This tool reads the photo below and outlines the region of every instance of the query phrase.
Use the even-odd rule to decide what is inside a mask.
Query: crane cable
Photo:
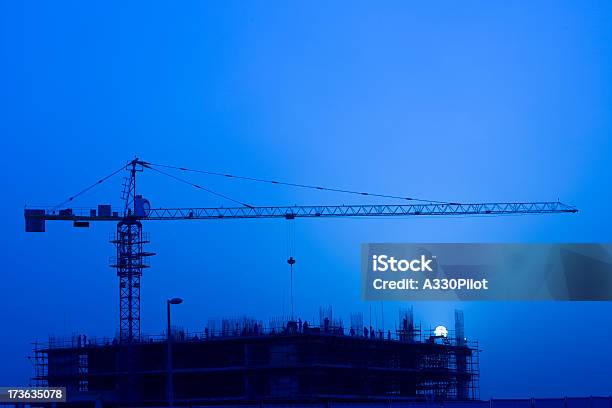
[[[295,320],[294,309],[294,265],[296,264],[295,253],[296,244],[295,243],[295,219],[288,219],[287,222],[287,263],[290,269],[290,293],[291,321]]]
[[[149,162],[145,167],[151,168],[150,169],[166,176],[174,179],[185,184],[191,185],[193,187],[233,202],[245,207],[250,208],[254,208],[253,206],[234,199],[228,196],[214,191],[207,188],[191,182],[190,181],[174,175],[168,173],[150,166]]]
[[[123,166],[108,175],[100,179],[96,182],[85,188],[72,196],[68,197],[67,199],[53,207],[52,206],[52,211],[53,211],[72,201],[83,194],[107,180],[126,168],[126,165],[121,165]]]
[[[156,163],[148,163],[148,165],[153,166],[189,172],[199,173],[208,175],[224,177],[271,184],[308,189],[314,189],[322,191],[326,191],[357,195],[368,196],[383,198],[397,199],[409,201],[417,201],[435,204],[448,204],[455,205],[459,203],[439,201],[410,197],[364,192],[328,187],[277,181],[273,180],[242,176],[202,170],[192,169],[184,167],[175,166]]]
[[[215,176],[245,180],[256,182],[308,189],[366,196],[395,199],[410,201],[417,201],[435,204],[443,204],[458,205],[458,203],[440,201],[417,198],[357,191],[328,187],[286,182],[252,177],[234,175],[230,174],[194,169],[183,167],[146,162],[144,166],[152,170],[183,183],[190,185],[193,187],[249,208],[254,208],[253,206],[234,199],[228,196],[209,189],[172,174],[163,171],[154,167],[159,167],[178,170],[186,172],[192,172]],[[127,167],[123,164],[121,167],[58,204],[51,209],[56,210],[109,179]]]

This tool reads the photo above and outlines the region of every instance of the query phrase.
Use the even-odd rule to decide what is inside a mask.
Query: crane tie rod
[[[120,168],[114,171],[108,175],[100,179],[96,182],[92,184],[75,194],[67,198],[67,199],[53,207],[52,206],[52,210],[55,210],[72,201],[76,198],[80,196],[93,188],[101,184],[105,181],[112,177],[126,168],[126,165],[122,165]]]
[[[447,204],[456,205],[460,203],[447,202],[401,196],[390,195],[355,191],[336,188],[285,182],[280,181],[235,175],[209,171],[199,170],[176,166],[153,163],[147,163],[147,165],[165,168],[178,170],[186,172],[192,172],[215,176],[231,178],[257,182],[309,189],[359,195],[403,200],[410,201],[417,201],[435,204]],[[152,166],[151,169],[155,170]]]
[[[197,189],[199,189],[233,202],[245,207],[250,208],[255,208],[248,204],[239,201],[232,198],[228,196],[214,191],[207,188],[191,182],[190,181],[168,173],[150,166],[152,163],[148,163],[144,166],[154,171],[176,180],[185,184],[187,184]]]

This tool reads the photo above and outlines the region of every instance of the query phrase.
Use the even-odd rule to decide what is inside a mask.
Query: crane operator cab
[[[143,198],[142,195],[136,195],[135,198],[135,215],[139,217],[148,217],[151,208],[150,203],[147,199]]]

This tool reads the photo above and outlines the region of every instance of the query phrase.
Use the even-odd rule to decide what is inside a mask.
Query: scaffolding
[[[31,385],[38,387],[48,387],[48,359],[47,346],[36,341],[33,345],[33,353],[29,360],[33,363],[34,374],[31,380]]]
[[[372,328],[367,336],[362,313],[351,314],[349,327],[345,329],[341,319],[334,317],[331,308],[321,308],[318,324],[286,317],[271,318],[267,324],[246,316],[209,320],[203,331],[175,330],[172,343],[174,368],[182,373],[175,378],[176,398],[205,403],[218,400],[230,401],[265,400],[271,398],[295,401],[310,400],[338,400],[358,401],[375,398],[438,400],[473,400],[479,398],[479,344],[465,337],[462,315],[456,315],[456,327],[443,336],[415,325],[411,309],[401,310],[393,333],[390,329],[386,336]],[[130,347],[133,354],[133,383],[139,396],[154,404],[163,404],[166,367],[166,335],[151,336],[143,335],[127,345],[118,339],[73,337],[68,339],[51,338],[48,344],[34,344],[35,383],[65,386],[73,392],[106,392],[126,386],[123,366],[119,363]]]

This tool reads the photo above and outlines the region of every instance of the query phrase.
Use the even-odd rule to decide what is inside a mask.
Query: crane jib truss
[[[149,209],[145,215],[131,217],[140,220],[161,220],[216,219],[225,218],[232,219],[255,218],[296,218],[319,217],[400,216],[416,216],[491,215],[518,214],[577,213],[577,208],[558,202],[501,202],[497,203],[439,204],[387,205],[352,205],[330,206],[272,206],[250,207],[184,208],[157,208]],[[26,219],[34,220],[95,221],[119,221],[124,218],[119,212],[106,216],[95,215],[95,209],[82,208],[57,211],[41,209],[26,209]]]

